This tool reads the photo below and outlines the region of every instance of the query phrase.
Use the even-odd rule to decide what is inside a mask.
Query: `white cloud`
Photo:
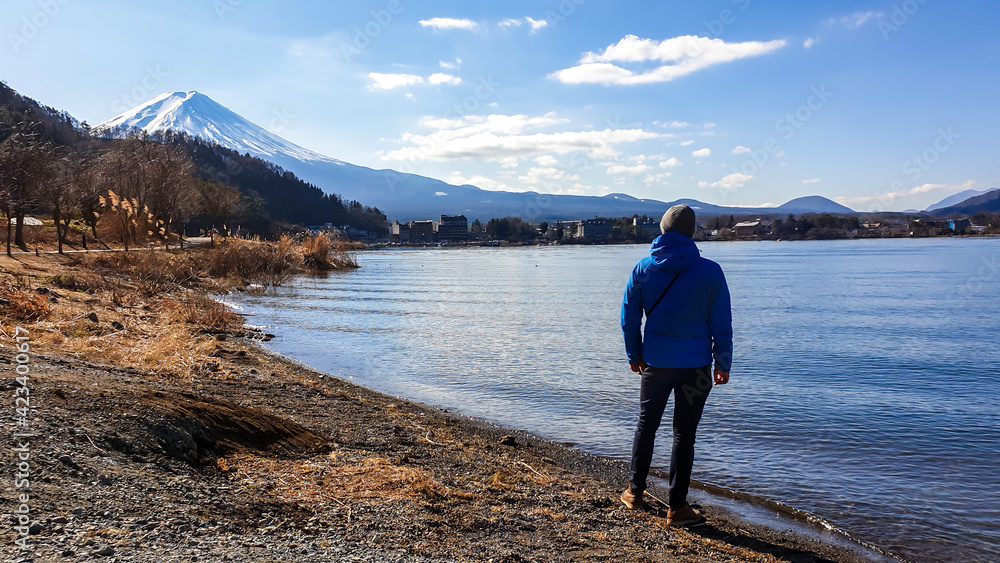
[[[717,124],[713,122],[707,122],[703,124],[703,125],[705,129],[710,129],[715,128]]]
[[[721,39],[692,36],[682,36],[660,41],[640,38],[634,35],[627,35],[616,44],[608,46],[602,53],[586,52],[576,66],[554,72],[549,76],[567,84],[597,83],[607,85],[631,85],[667,82],[713,65],[766,54],[786,45],[785,39],[763,42],[727,43]],[[634,71],[611,63],[642,63],[652,61],[668,63],[649,71]]]
[[[368,75],[373,82],[368,88],[375,90],[387,90],[412,85],[423,84],[424,80],[422,76],[407,74],[386,74],[373,72]]]
[[[663,169],[671,168],[679,166],[682,164],[676,157],[672,157],[668,159],[660,162],[659,162],[658,166]]]
[[[456,76],[444,73],[434,73],[427,78],[417,75],[407,74],[377,73],[373,72],[368,75],[373,82],[367,87],[372,90],[389,90],[401,87],[429,84],[434,85],[457,85],[461,83],[462,79]]]
[[[647,186],[658,185],[666,185],[668,182],[665,180],[672,175],[668,171],[667,173],[655,174],[650,174],[645,177],[643,181]]]
[[[651,169],[648,165],[642,164],[632,166],[618,165],[610,166],[607,170],[607,174],[622,174],[637,175],[648,171]]]
[[[813,179],[808,179],[802,180],[803,185],[804,184],[810,184],[819,183],[821,179],[815,178]]]
[[[501,191],[509,191],[518,192],[527,190],[517,188],[500,181],[480,175],[475,175],[467,177],[455,170],[445,181],[454,185],[472,185],[486,190]]]
[[[811,48],[816,42],[817,41],[813,38],[811,37],[806,39],[803,43],[803,47],[807,49]]]
[[[723,177],[719,181],[710,183],[702,181],[697,182],[700,188],[711,188],[734,189],[742,188],[745,184],[754,178],[753,176],[740,173],[733,173]]]
[[[531,32],[536,32],[548,26],[549,24],[547,20],[535,20],[530,17],[524,18],[531,28]]]
[[[748,147],[740,145],[732,149],[732,153],[735,154],[744,154],[752,152],[752,151],[753,150]]]
[[[691,123],[687,122],[672,120],[674,121],[654,121],[654,124],[666,128],[683,128],[690,127]]]
[[[454,62],[439,61],[439,65],[442,69],[449,70],[456,70],[460,67],[462,60],[461,58],[456,58]]]
[[[550,155],[542,155],[534,158],[534,162],[542,166],[553,166],[557,164],[558,160],[554,157]]]
[[[429,27],[440,30],[446,30],[457,29],[473,31],[478,29],[478,24],[472,20],[466,19],[444,18],[437,17],[425,20],[420,20],[419,23],[422,27]]]
[[[707,157],[711,155],[711,150],[708,148],[702,148],[692,152],[692,156],[696,158],[702,158]]]
[[[528,183],[535,184],[546,181],[556,180],[562,182],[574,182],[579,180],[579,176],[575,174],[569,174],[563,170],[552,167],[532,167],[524,175],[518,176],[518,180]]]
[[[692,140],[688,140],[681,142],[681,145],[684,146],[689,146],[691,145],[696,141]]]
[[[856,29],[874,19],[882,18],[884,13],[873,11],[864,11],[841,17],[839,21],[843,25],[848,29]]]
[[[499,21],[497,26],[506,29],[514,27],[520,27],[526,23],[530,28],[530,33],[536,33],[543,28],[547,27],[550,23],[546,20],[536,20],[530,17],[525,17],[524,19],[510,18]]]
[[[448,85],[457,85],[461,83],[462,79],[456,76],[443,73],[434,73],[428,77],[428,82],[433,85],[447,84]]]
[[[384,160],[432,160],[437,161],[460,160],[499,161],[513,157],[537,157],[553,154],[565,154],[578,151],[585,152],[595,158],[611,158],[617,155],[615,147],[621,144],[656,138],[658,134],[639,129],[614,129],[577,131],[539,132],[535,130],[562,124],[568,121],[551,113],[541,116],[511,115],[467,116],[457,119],[423,117],[420,124],[434,130],[427,134],[404,133],[400,141],[408,146],[381,154]]]

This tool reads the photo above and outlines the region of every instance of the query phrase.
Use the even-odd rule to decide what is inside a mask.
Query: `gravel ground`
[[[0,506],[0,521],[12,523],[2,532],[6,561],[200,561],[775,561],[854,561],[857,556],[781,534],[747,533],[739,523],[719,519],[705,506],[711,525],[691,531],[666,528],[664,511],[656,507],[640,512],[625,511],[616,498],[625,477],[625,466],[523,434],[365,389],[267,354],[245,340],[230,338],[216,343],[212,378],[180,381],[45,353],[37,357],[31,393],[38,410],[30,425],[38,437],[31,440],[32,550],[16,550],[12,499],[6,493]],[[15,467],[9,454],[0,461],[7,491]]]

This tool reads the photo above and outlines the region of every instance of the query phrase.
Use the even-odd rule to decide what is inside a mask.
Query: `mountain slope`
[[[1000,188],[993,188],[980,195],[975,196],[952,206],[934,210],[932,215],[939,216],[964,215],[966,216],[980,213],[1000,213]]]
[[[344,200],[357,200],[377,207],[391,218],[403,221],[434,218],[442,214],[463,214],[472,219],[486,220],[492,217],[518,216],[530,221],[588,218],[598,216],[660,215],[675,202],[640,199],[622,194],[601,197],[539,194],[534,192],[509,192],[484,190],[470,185],[455,186],[436,179],[388,170],[377,170],[348,163],[308,150],[265,130],[198,92],[174,92],[162,94],[99,125],[95,129],[111,136],[124,134],[130,129],[141,129],[149,133],[162,133],[170,130],[186,133],[272,162],[329,193],[339,194]],[[677,200],[692,205],[701,216],[816,212],[850,213],[851,211],[824,198],[814,196],[788,209],[722,207],[691,200]]]
[[[794,199],[776,208],[776,211],[795,214],[812,212],[838,214],[851,214],[855,212],[847,207],[823,197],[819,196],[806,196]]]
[[[341,164],[341,162],[299,146],[271,133],[200,93],[194,91],[165,93],[94,127],[95,131],[105,133],[120,130],[140,129],[150,133],[170,131],[183,132],[223,146],[241,153],[248,153],[266,159],[281,157],[307,161],[328,162]]]
[[[924,211],[930,212],[960,204],[965,201],[978,196],[983,195],[1000,188],[992,188],[984,190],[974,190],[970,189],[952,195],[926,208]]]

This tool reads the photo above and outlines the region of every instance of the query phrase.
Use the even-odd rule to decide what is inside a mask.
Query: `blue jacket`
[[[652,242],[650,256],[639,261],[633,270],[624,295],[621,317],[627,355],[631,365],[643,361],[652,367],[700,367],[715,362],[715,368],[729,373],[731,366],[733,349],[732,338],[733,334],[730,295],[723,271],[717,263],[702,257],[695,243],[683,234],[666,232]],[[643,315],[663,293],[677,274],[676,281],[646,320],[644,336],[642,329]]]

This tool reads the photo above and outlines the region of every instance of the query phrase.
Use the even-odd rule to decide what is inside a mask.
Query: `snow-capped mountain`
[[[165,93],[96,126],[95,130],[111,136],[123,136],[128,130],[140,129],[149,133],[183,132],[274,163],[329,193],[336,193],[346,200],[354,200],[379,208],[391,219],[403,221],[435,218],[442,214],[464,214],[470,219],[487,220],[492,217],[519,216],[530,221],[580,219],[597,216],[629,216],[636,214],[658,216],[675,203],[688,203],[702,216],[780,212],[830,211],[832,206],[851,212],[824,198],[814,197],[794,201],[809,204],[800,208],[745,208],[717,206],[687,199],[670,202],[635,198],[622,193],[601,197],[539,194],[535,192],[509,192],[484,190],[470,185],[455,186],[436,179],[389,170],[377,170],[344,162],[301,147],[253,123],[201,93],[192,91]]]
[[[169,130],[187,133],[243,153],[248,153],[269,160],[281,157],[307,161],[342,163],[337,160],[296,145],[266,130],[232,111],[199,92],[183,92],[164,93],[95,127],[99,131],[126,131],[138,129],[149,133],[162,132]]]

